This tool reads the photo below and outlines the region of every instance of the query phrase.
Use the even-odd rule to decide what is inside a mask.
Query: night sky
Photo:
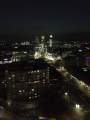
[[[49,0],[48,1],[40,0],[32,0],[26,1],[28,0],[23,1],[19,0],[11,0],[13,1],[5,0],[7,1],[3,0],[0,3],[0,34],[10,34],[8,35],[17,34],[29,35],[32,33],[61,33],[80,32],[85,32],[89,31],[90,33],[90,7],[89,0],[88,1],[86,0],[62,0],[56,1],[58,0],[53,1]]]

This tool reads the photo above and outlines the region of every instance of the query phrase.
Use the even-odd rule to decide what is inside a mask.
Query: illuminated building
[[[37,37],[36,42],[35,51],[34,58],[37,59],[42,57],[42,59],[44,55],[47,54],[47,45],[45,45],[45,36],[41,36],[40,41]]]
[[[2,76],[2,82],[0,84],[4,85],[3,86],[3,89],[6,89],[6,98],[9,105],[9,103],[11,104],[16,101],[17,102],[24,102],[28,103],[32,102],[36,100],[40,97],[40,93],[42,89],[59,85],[59,84],[56,83],[60,80],[59,79],[56,72],[51,69],[48,65],[49,64],[43,63],[45,62],[41,60],[37,61],[39,60],[34,61],[35,60],[31,61],[31,62],[27,64],[28,63],[12,63],[12,65],[8,65],[8,69],[6,71],[4,68],[4,76]],[[54,72],[54,76],[52,75]],[[1,80],[1,76],[0,78]]]

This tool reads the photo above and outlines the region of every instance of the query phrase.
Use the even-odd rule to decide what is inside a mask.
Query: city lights
[[[68,93],[67,92],[64,93],[67,97]]]
[[[34,89],[32,89],[32,92],[34,92]]]
[[[88,71],[87,68],[82,68],[84,72],[87,72]]]
[[[16,49],[19,47],[17,46],[13,47]]]
[[[45,57],[47,59],[53,61],[55,61],[55,57],[54,59],[51,54],[48,53]]]
[[[11,47],[8,51],[7,45],[6,48],[1,48],[0,59],[0,71],[1,69],[0,76],[0,101],[1,105],[7,107],[4,109],[15,111],[18,115],[24,116],[25,114],[25,120],[28,116],[30,120],[32,116],[33,116],[37,117],[34,119],[45,120],[47,119],[52,120],[56,120],[56,119],[52,117],[56,117],[58,120],[59,115],[66,114],[66,111],[72,118],[77,114],[81,116],[80,117],[84,115],[84,111],[90,111],[89,107],[90,87],[88,83],[89,83],[87,74],[89,73],[89,53],[87,47],[85,47],[86,52],[81,46],[83,45],[77,40],[78,41],[70,40],[71,41],[56,39],[59,37],[54,37],[54,35],[48,35],[50,34],[44,35],[45,34],[36,37],[38,38],[34,40],[35,36],[29,40],[24,40],[20,41],[12,42]],[[47,114],[48,112],[47,116],[51,115],[51,118],[46,117],[42,117]],[[71,111],[75,113],[74,116],[73,117]],[[44,113],[46,109],[46,113],[44,115]],[[86,76],[83,75],[85,74]]]
[[[11,100],[8,100],[7,103],[8,106],[11,106],[12,102]]]
[[[8,79],[11,80],[13,78],[9,77]]]
[[[27,51],[24,51],[24,54],[27,54]]]
[[[12,77],[15,77],[15,74],[12,74]]]
[[[21,94],[22,92],[22,90],[17,91]]]
[[[37,59],[41,58],[41,54],[37,52],[35,52],[34,57],[36,59]]]
[[[53,38],[53,35],[50,35],[50,38]]]
[[[30,99],[32,99],[31,95],[29,98]]]
[[[80,49],[77,51],[81,52],[84,50]]]
[[[80,105],[78,104],[76,104],[75,107],[76,109],[80,109]]]
[[[41,39],[44,40],[45,38],[45,36],[41,36]]]

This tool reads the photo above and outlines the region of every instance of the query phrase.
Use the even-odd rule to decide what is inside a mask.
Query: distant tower
[[[49,38],[49,46],[51,49],[53,42],[52,43],[53,38],[53,35],[50,35]]]
[[[40,38],[41,39],[37,41],[40,41],[36,44],[34,57],[37,59],[44,56],[45,52],[46,52],[45,41],[45,36],[41,36]]]
[[[45,52],[45,36],[41,36],[41,41],[40,48],[40,52],[43,53]]]

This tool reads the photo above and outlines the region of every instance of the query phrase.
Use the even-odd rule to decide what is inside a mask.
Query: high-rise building
[[[6,89],[6,95],[7,95],[6,97],[8,105],[11,105],[13,101],[19,102],[20,101],[25,102],[29,102],[29,103],[33,101],[38,99],[40,97],[40,93],[43,88],[47,88],[52,86],[56,86],[56,85],[59,80],[56,74],[57,74],[56,72],[52,70],[48,64],[44,63],[45,62],[41,60],[37,61],[37,60],[35,61],[30,61],[32,62],[28,64],[26,63],[22,64],[22,63],[20,64],[16,63],[8,66],[7,69],[8,70],[4,70],[4,74],[3,78],[2,83],[0,83],[1,84],[4,84],[4,89]],[[55,73],[54,74],[54,75],[51,74]]]

